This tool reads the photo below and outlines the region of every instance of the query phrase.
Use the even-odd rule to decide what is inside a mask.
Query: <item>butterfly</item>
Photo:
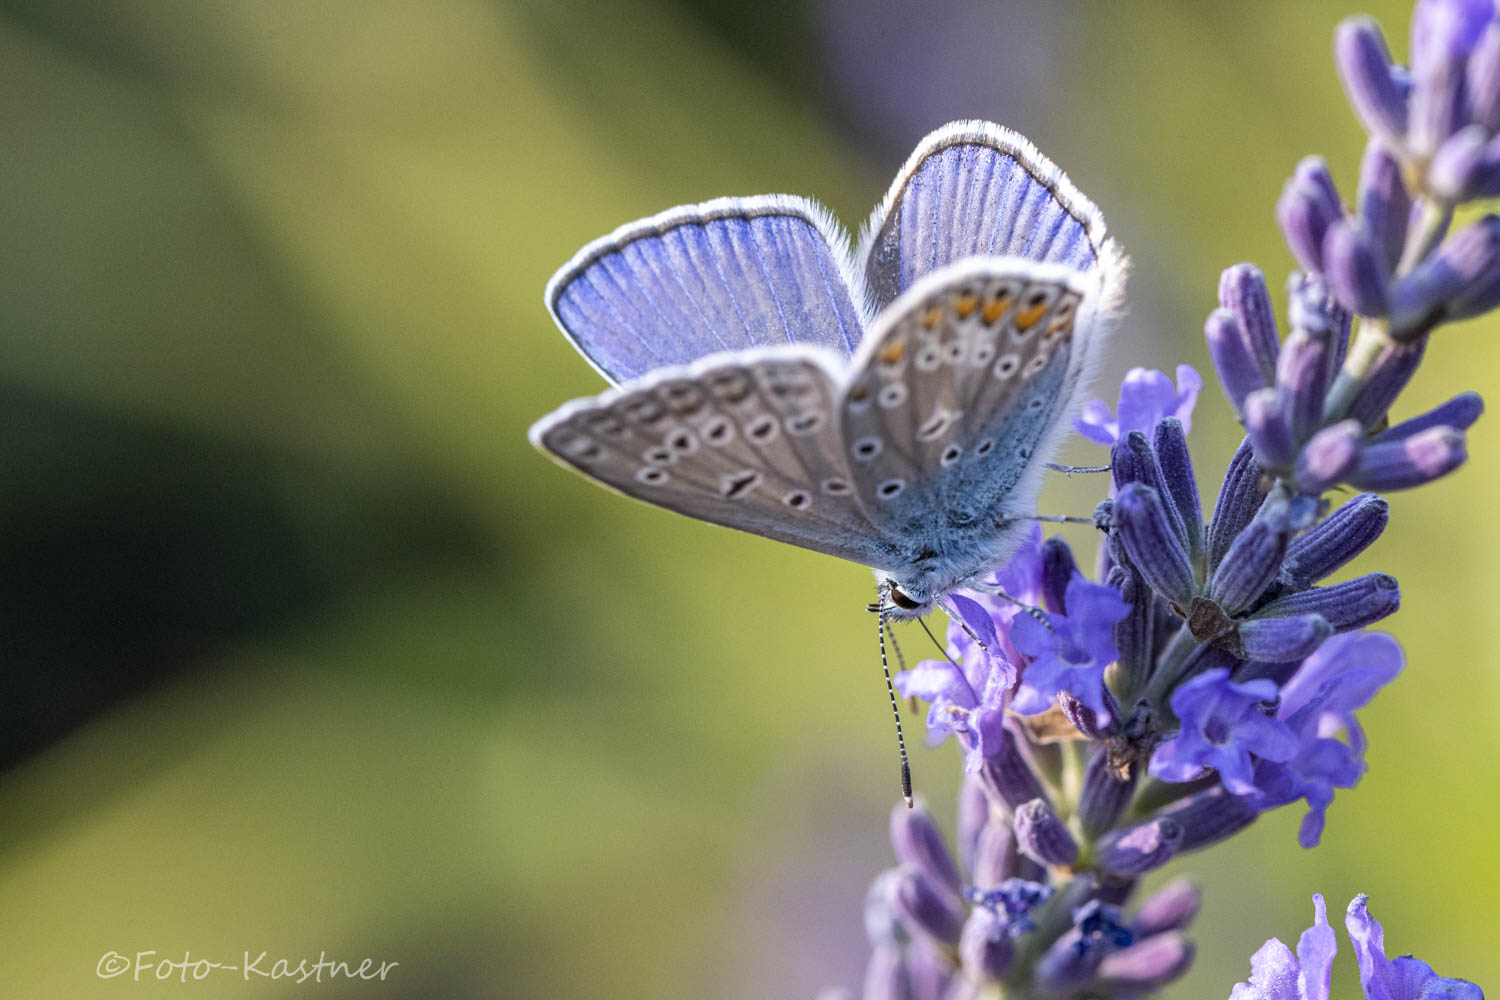
[[[873,567],[893,619],[917,618],[1013,552],[1026,534],[1045,465],[1066,431],[1113,326],[1123,291],[1127,262],[1095,206],[1025,138],[996,124],[966,120],[945,125],[922,140],[869,220],[852,253],[840,225],[814,201],[788,196],[729,198],[674,209],[625,226],[587,245],[548,282],[545,304],[567,338],[614,387],[601,395],[569,402],[533,425],[528,437],[542,452],[608,488],[683,514]]]

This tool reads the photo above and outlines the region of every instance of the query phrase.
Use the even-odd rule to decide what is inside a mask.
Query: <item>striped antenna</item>
[[[899,710],[888,665],[886,646],[886,589],[882,586],[877,586],[878,603],[869,608],[877,614],[877,631],[882,669],[894,718],[900,758],[902,795],[908,808],[914,808],[912,785],[908,754],[906,749]]]

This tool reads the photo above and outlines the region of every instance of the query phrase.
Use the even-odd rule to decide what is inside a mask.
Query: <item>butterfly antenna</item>
[[[899,710],[888,665],[886,649],[886,607],[884,590],[879,590],[880,602],[874,607],[877,615],[877,630],[882,667],[896,729],[901,766],[901,784],[903,798],[908,808],[913,808],[914,803],[908,754],[906,749]]]

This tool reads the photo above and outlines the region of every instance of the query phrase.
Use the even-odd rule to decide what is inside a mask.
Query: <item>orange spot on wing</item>
[[[921,322],[924,328],[930,330],[934,329],[941,320],[943,312],[942,306],[934,306],[928,310],[923,316]]]
[[[959,297],[955,303],[954,308],[959,319],[966,319],[975,311],[978,306],[978,297],[971,294],[966,294]]]
[[[993,300],[986,305],[982,313],[983,322],[987,325],[993,325],[1000,319],[1009,308],[1012,303],[1012,296],[1004,295]]]
[[[1036,306],[1024,309],[1018,312],[1015,319],[1015,325],[1016,329],[1023,332],[1030,329],[1045,313],[1047,308],[1046,304]]]
[[[878,355],[879,360],[884,364],[893,365],[898,363],[904,356],[905,346],[905,340],[897,340],[881,350]]]

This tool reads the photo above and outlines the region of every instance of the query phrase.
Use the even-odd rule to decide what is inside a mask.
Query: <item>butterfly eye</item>
[[[889,595],[893,604],[904,610],[916,610],[921,609],[922,605],[908,596],[893,584],[890,587]]]

